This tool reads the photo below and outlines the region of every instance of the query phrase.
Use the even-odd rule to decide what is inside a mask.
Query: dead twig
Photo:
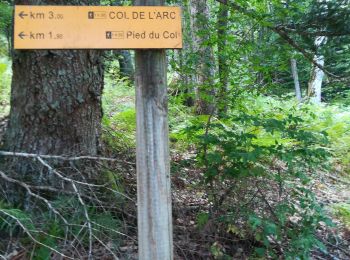
[[[336,177],[328,174],[324,173],[325,176],[337,182],[344,183],[342,184],[350,185],[350,182],[347,181]]]
[[[4,173],[1,170],[0,172],[0,177],[5,180],[11,183],[14,183],[19,185],[25,189],[26,189],[29,195],[39,200],[44,202],[51,211],[62,219],[65,224],[68,225],[68,223],[66,219],[61,215],[61,213],[56,210],[48,200],[41,196],[32,192],[33,191],[29,188],[31,187],[25,183],[18,180],[13,179],[9,177]]]
[[[72,184],[77,184],[84,185],[90,187],[106,188],[107,189],[124,197],[128,199],[133,202],[135,202],[133,199],[126,195],[110,188],[106,187],[106,185],[102,185],[92,184],[75,180],[68,178],[64,176],[59,172],[42,159],[42,157],[37,157],[36,159],[44,166],[56,175],[61,179]]]
[[[91,160],[102,161],[119,162],[135,166],[137,164],[123,160],[121,160],[114,158],[103,157],[85,156],[68,157],[60,155],[45,155],[26,153],[20,152],[16,152],[0,151],[0,155],[5,156],[21,157],[26,158],[34,158],[53,159],[67,161]]]
[[[86,219],[89,232],[89,259],[92,259],[92,233],[91,221],[88,213],[87,208],[82,198],[76,185],[76,183],[77,181],[67,178],[63,176],[57,171],[43,160],[41,157],[37,157],[37,160],[41,163],[51,171],[59,177],[67,181],[68,180],[72,185],[74,191],[79,201],[83,208],[85,217]]]
[[[74,258],[69,257],[55,249],[43,243],[42,243],[36,239],[35,239],[31,233],[19,219],[12,215],[1,209],[0,208],[0,213],[9,217],[16,221],[18,224],[22,229],[29,237],[31,240],[40,245],[51,250],[52,251],[60,255],[61,257],[74,260]]]
[[[58,179],[71,185],[73,191],[68,191],[64,190],[62,191],[50,186],[35,186],[13,178],[0,171],[0,178],[7,182],[15,184],[25,189],[29,195],[41,201],[56,215],[62,219],[66,228],[66,236],[65,241],[67,240],[68,228],[75,225],[68,222],[54,206],[50,201],[36,193],[32,190],[44,190],[52,192],[62,192],[70,194],[76,197],[82,208],[85,219],[79,233],[84,230],[83,236],[88,236],[88,259],[93,259],[93,241],[96,241],[106,248],[111,253],[115,259],[119,259],[117,257],[106,244],[97,237],[94,233],[100,231],[94,227],[96,226],[123,236],[130,237],[118,231],[95,222],[90,217],[88,207],[83,198],[90,200],[97,200],[102,208],[104,207],[97,197],[95,199],[84,195],[80,190],[79,184],[80,185],[90,188],[90,192],[94,193],[92,188],[104,188],[114,192],[134,202],[134,200],[124,194],[107,187],[107,184],[103,185],[90,184],[83,177],[84,181],[80,181],[67,177],[61,172],[57,170],[46,161],[44,160],[45,158],[52,159],[67,159],[72,161],[88,157],[64,158],[60,156],[44,156],[32,154],[21,154],[4,152],[0,151],[0,155],[15,156],[30,158],[36,160],[46,168],[47,168],[48,172],[55,175]],[[6,211],[0,209],[0,215],[4,215],[10,217],[15,220],[28,236],[34,243],[45,247],[58,254],[66,259],[74,259],[36,240],[34,234],[36,233],[50,235],[40,230],[29,230],[16,216],[12,216]],[[74,241],[79,241],[78,237],[73,234],[74,238]],[[63,238],[55,237],[51,237],[63,240]]]

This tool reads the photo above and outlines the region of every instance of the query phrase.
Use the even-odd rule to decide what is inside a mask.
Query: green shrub
[[[325,106],[310,106],[314,114],[314,118],[308,120],[305,128],[310,131],[317,132],[326,132],[328,136],[329,142],[329,150],[332,154],[332,158],[335,163],[342,165],[344,171],[350,173],[350,112],[349,108],[344,107],[340,107],[332,105]]]
[[[109,148],[117,152],[126,151],[135,147],[136,120],[135,101],[135,93],[134,88],[131,87],[129,82],[121,79],[120,80],[107,78],[104,90],[102,106],[103,105],[104,116],[102,121],[103,133],[103,139]]]
[[[343,204],[338,204],[333,206],[335,214],[342,222],[345,226],[347,228],[350,230],[350,204],[346,203],[341,203]]]
[[[102,102],[104,115],[108,117],[112,117],[117,113],[125,111],[135,107],[135,103],[134,99],[135,93],[134,88],[131,87],[129,82],[122,79],[115,78],[111,79],[112,78],[106,78],[105,83]]]
[[[135,109],[130,109],[119,113],[117,113],[113,116],[109,118],[105,117],[104,116],[103,121],[104,133],[103,138],[106,143],[108,147],[117,152],[125,151],[136,147],[136,143],[135,139],[136,133],[136,113]]]
[[[7,41],[11,41],[11,39],[9,38],[11,34],[12,18],[13,9],[8,2],[0,0],[0,57],[8,54],[7,43]],[[5,41],[4,37],[5,38],[7,39]]]
[[[309,186],[311,178],[317,176],[317,169],[328,169],[331,156],[328,148],[330,144],[328,135],[324,128],[314,131],[310,129],[310,119],[318,120],[308,106],[300,107],[293,101],[286,101],[258,96],[250,96],[245,98],[228,117],[222,119],[208,116],[199,116],[190,120],[186,128],[177,137],[182,138],[195,145],[197,151],[196,166],[201,168],[204,173],[204,181],[212,207],[210,218],[216,221],[218,226],[225,224],[228,231],[233,228],[245,230],[245,235],[254,237],[256,248],[255,253],[257,257],[275,257],[282,252],[287,259],[307,259],[310,252],[313,248],[325,248],[315,235],[315,231],[323,223],[332,224],[315,198]],[[199,217],[197,226],[203,226],[203,217]]]
[[[1,60],[0,58],[0,117],[2,117],[8,114],[9,110],[10,98],[10,92],[11,76],[10,63],[6,58],[2,58]]]
[[[12,206],[8,204],[3,201],[0,201],[0,231],[3,233],[11,234],[23,232],[23,228],[24,228],[30,231],[34,231],[37,230],[32,220],[30,215],[19,209],[11,207]]]

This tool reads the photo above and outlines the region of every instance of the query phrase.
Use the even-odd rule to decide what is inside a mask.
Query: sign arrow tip
[[[25,14],[24,11],[21,11],[19,14],[19,15],[23,20],[25,16],[28,16],[28,14]]]
[[[25,36],[27,36],[23,33],[25,32],[21,32],[21,33],[17,35],[22,39],[24,39]]]

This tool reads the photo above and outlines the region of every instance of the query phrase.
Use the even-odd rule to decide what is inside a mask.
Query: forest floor
[[[332,228],[324,228],[323,230],[319,230],[317,235],[324,244],[326,245],[328,252],[314,252],[314,259],[350,259],[350,227],[345,225],[334,213],[334,205],[339,205],[343,203],[349,203],[350,195],[350,184],[349,180],[345,180],[340,174],[331,175],[322,173],[319,175],[325,177],[321,180],[315,180],[315,187],[314,191],[319,202],[327,208],[329,214],[336,226]]]
[[[236,239],[220,237],[214,226],[211,227],[209,222],[204,228],[199,229],[197,225],[197,219],[198,213],[206,209],[209,203],[208,199],[202,196],[207,192],[204,190],[200,191],[197,184],[201,173],[194,169],[187,169],[186,178],[181,178],[174,176],[172,180],[173,184],[173,200],[175,245],[175,249],[177,253],[177,259],[211,259],[212,254],[209,249],[216,243],[221,247],[227,251],[232,251],[233,246],[235,253],[233,259],[248,259],[254,247],[254,242],[249,239],[244,239],[237,237]],[[350,195],[350,182],[346,180],[341,176],[326,175],[321,173],[322,179],[314,180],[314,191],[319,202],[326,207],[330,217],[336,226],[331,228],[324,226],[323,230],[318,230],[317,237],[327,246],[327,252],[315,251],[312,252],[312,259],[318,260],[329,259],[337,259],[346,260],[350,259],[350,227],[346,227],[333,213],[332,207],[337,204],[345,203],[349,203]]]
[[[202,173],[195,168],[187,167],[180,173],[173,173],[172,182],[172,190],[174,226],[174,243],[175,259],[214,259],[210,248],[214,245],[221,247],[224,251],[235,252],[232,259],[248,259],[254,247],[254,242],[251,238],[243,239],[239,237],[224,237],[224,234],[218,233],[215,226],[211,226],[210,222],[200,229],[197,224],[198,214],[208,209],[209,202],[204,189],[200,190],[201,185],[198,185]],[[334,213],[333,207],[338,204],[345,203],[349,203],[350,193],[350,181],[340,174],[341,168],[338,172],[332,175],[328,173],[319,173],[319,178],[313,181],[314,191],[317,197],[318,201],[328,209],[329,215],[337,226],[331,227],[324,227],[318,231],[317,236],[327,247],[327,251],[316,250],[312,252],[312,259],[319,260],[323,260],[327,259],[331,260],[346,260],[350,259],[350,227],[345,226],[343,223]],[[125,239],[119,249],[119,255],[121,259],[137,259],[137,247],[135,229],[135,219],[132,220],[128,219],[128,226],[134,225],[129,234],[132,239]],[[136,172],[135,167],[130,167],[134,162],[134,157],[131,153],[125,160],[131,161],[129,167],[123,170],[125,176],[128,180],[128,190],[132,190],[133,196],[135,196],[136,182]],[[96,248],[98,259],[113,259],[109,252],[103,249]],[[7,118],[0,118],[0,144],[4,132],[6,128]],[[180,162],[185,156],[190,157],[193,155],[189,154],[172,154],[172,161],[175,163]],[[11,260],[20,259],[27,259],[19,252],[12,255]],[[129,214],[136,216],[135,207],[131,207]],[[53,256],[52,259],[60,259]]]
[[[213,245],[218,245],[222,250],[230,253],[234,252],[232,259],[242,260],[248,259],[254,249],[254,242],[251,237],[245,238],[240,237],[228,236],[223,233],[218,232],[217,227],[209,221],[204,227],[198,228],[198,214],[208,210],[209,206],[209,202],[206,196],[207,190],[198,188],[203,185],[199,185],[202,173],[195,168],[187,167],[180,173],[173,173],[172,182],[173,217],[174,229],[174,243],[175,259],[179,260],[218,259],[229,259],[227,258],[214,258],[211,249]],[[350,259],[350,227],[345,226],[334,213],[333,206],[343,203],[349,203],[350,193],[350,182],[343,176],[339,173],[332,175],[320,173],[319,179],[313,181],[314,191],[318,200],[327,210],[329,216],[335,224],[334,228],[325,225],[317,231],[317,237],[325,244],[327,251],[316,250],[312,251],[311,259],[318,260],[346,260]],[[137,241],[126,239],[120,249],[120,253],[121,259],[137,259]],[[131,189],[135,191],[136,185],[135,168],[129,169],[125,172]],[[181,161],[185,155],[172,154],[172,162],[176,163]],[[136,240],[136,234],[132,231],[129,235]],[[192,157],[191,153],[185,156]],[[129,213],[136,215],[136,212]],[[130,163],[134,163],[133,159]]]

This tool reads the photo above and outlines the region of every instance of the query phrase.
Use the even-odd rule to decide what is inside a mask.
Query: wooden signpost
[[[15,13],[14,42],[14,49],[177,49],[182,47],[181,13],[180,8],[159,6],[147,7],[148,6],[138,7],[134,6],[126,7],[86,6],[15,6]]]
[[[138,212],[138,236],[139,260],[173,260],[172,222],[170,181],[167,94],[167,70],[165,49],[173,49],[182,48],[182,36],[180,8],[159,6],[164,4],[164,0],[134,0],[136,6],[132,7],[69,6],[15,6],[14,48],[19,50],[58,49],[137,49],[135,56],[136,74],[137,148]]]

